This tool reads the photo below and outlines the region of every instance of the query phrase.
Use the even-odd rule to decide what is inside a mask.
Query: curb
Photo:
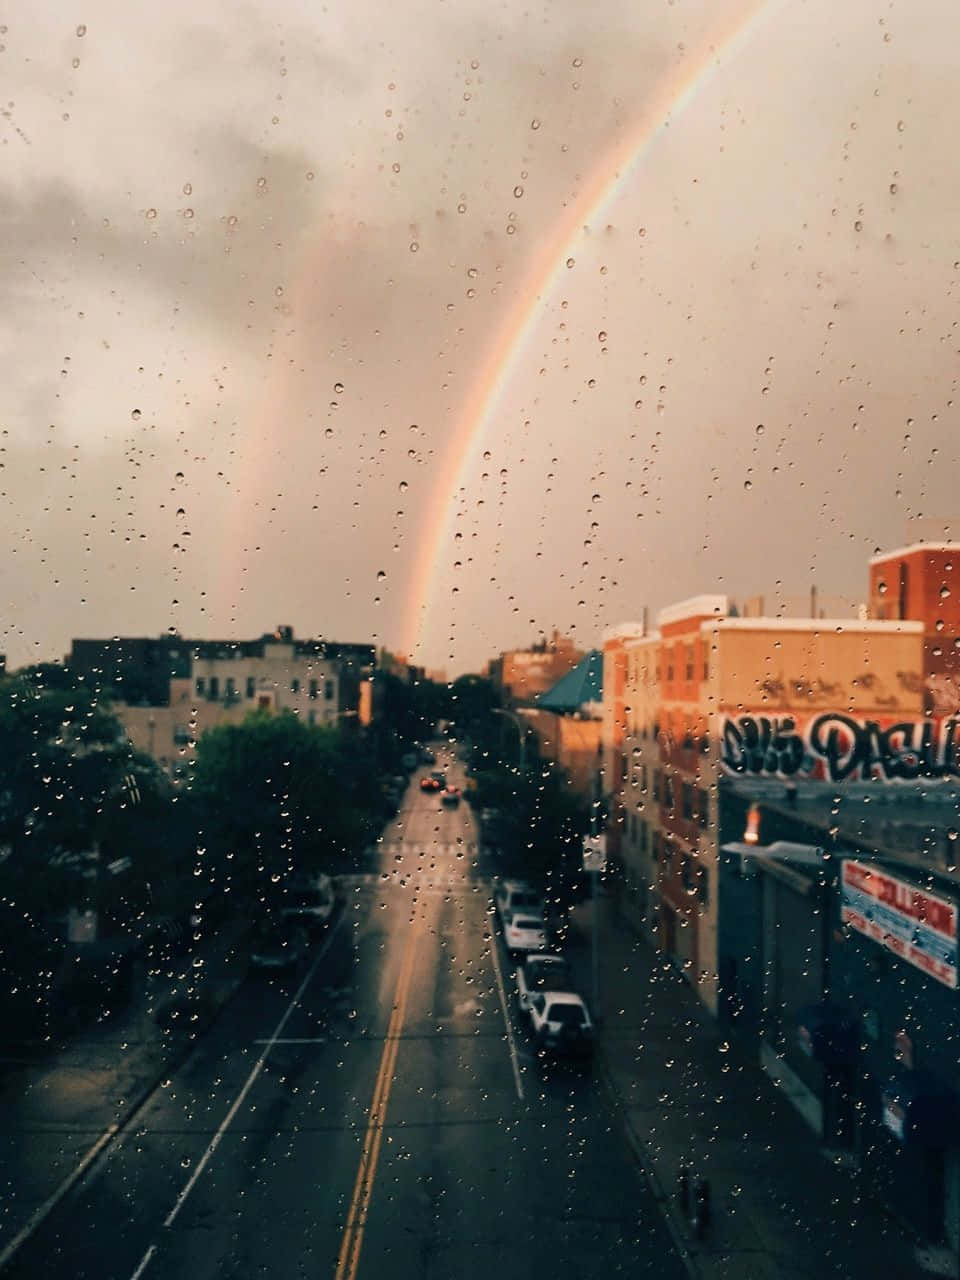
[[[615,1084],[611,1070],[607,1062],[605,1051],[601,1043],[598,1063],[602,1083],[607,1096],[623,1123],[623,1129],[630,1147],[666,1224],[679,1257],[691,1280],[705,1280],[705,1276],[696,1256],[690,1249],[687,1235],[681,1225],[682,1221],[673,1203],[673,1196],[665,1191],[645,1143],[635,1131],[622,1098]]]

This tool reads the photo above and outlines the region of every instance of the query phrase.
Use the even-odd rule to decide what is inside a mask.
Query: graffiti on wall
[[[819,778],[832,781],[881,779],[886,781],[960,777],[960,717],[952,716],[936,719],[901,720],[884,726],[877,720],[860,720],[841,712],[826,712],[802,722],[790,715],[774,716],[743,715],[723,718],[721,737],[721,763],[729,773],[784,778],[796,777]]]

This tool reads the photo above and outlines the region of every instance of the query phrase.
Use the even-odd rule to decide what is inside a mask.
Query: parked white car
[[[537,1043],[538,1049],[552,1053],[585,1056],[592,1053],[594,1045],[594,1026],[582,997],[576,993],[568,991],[535,992],[530,1001],[531,1028]]]
[[[503,932],[505,945],[509,953],[529,952],[543,950],[547,944],[546,928],[543,918],[518,911],[503,922]]]
[[[501,921],[504,925],[516,911],[521,909],[526,914],[534,914],[543,917],[543,902],[539,893],[525,881],[514,879],[504,879],[498,883],[495,893],[495,906]]]
[[[539,954],[535,953],[527,956],[517,969],[516,978],[516,991],[518,1007],[524,1013],[530,1013],[530,1001],[537,992],[569,990],[573,984],[572,977],[568,963],[562,956],[554,954]]]

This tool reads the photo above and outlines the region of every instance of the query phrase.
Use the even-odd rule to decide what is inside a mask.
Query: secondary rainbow
[[[540,309],[562,275],[576,231],[614,201],[624,181],[664,134],[671,121],[684,110],[729,60],[738,54],[754,34],[762,18],[768,21],[785,0],[763,0],[742,12],[708,43],[706,55],[669,83],[624,138],[617,139],[594,168],[591,178],[554,228],[548,242],[536,255],[510,312],[499,329],[468,394],[445,464],[438,477],[418,548],[409,597],[411,604],[404,619],[403,640],[405,652],[419,655],[436,603],[441,580],[441,559],[445,548],[452,550],[455,498],[482,448],[495,411],[539,318]]]

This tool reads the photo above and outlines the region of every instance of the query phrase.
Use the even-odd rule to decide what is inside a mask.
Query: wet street
[[[275,981],[253,973],[181,1068],[161,1083],[144,1107],[17,1253],[5,1274],[59,1280],[140,1280],[336,1277],[531,1279],[537,1276],[681,1276],[684,1271],[595,1072],[539,1061],[514,1006],[512,969],[490,911],[489,869],[473,863],[476,833],[469,806],[444,810],[436,794],[419,791],[420,771],[379,847],[379,868],[345,881],[345,907],[298,972]],[[458,764],[449,776],[464,782]]]

